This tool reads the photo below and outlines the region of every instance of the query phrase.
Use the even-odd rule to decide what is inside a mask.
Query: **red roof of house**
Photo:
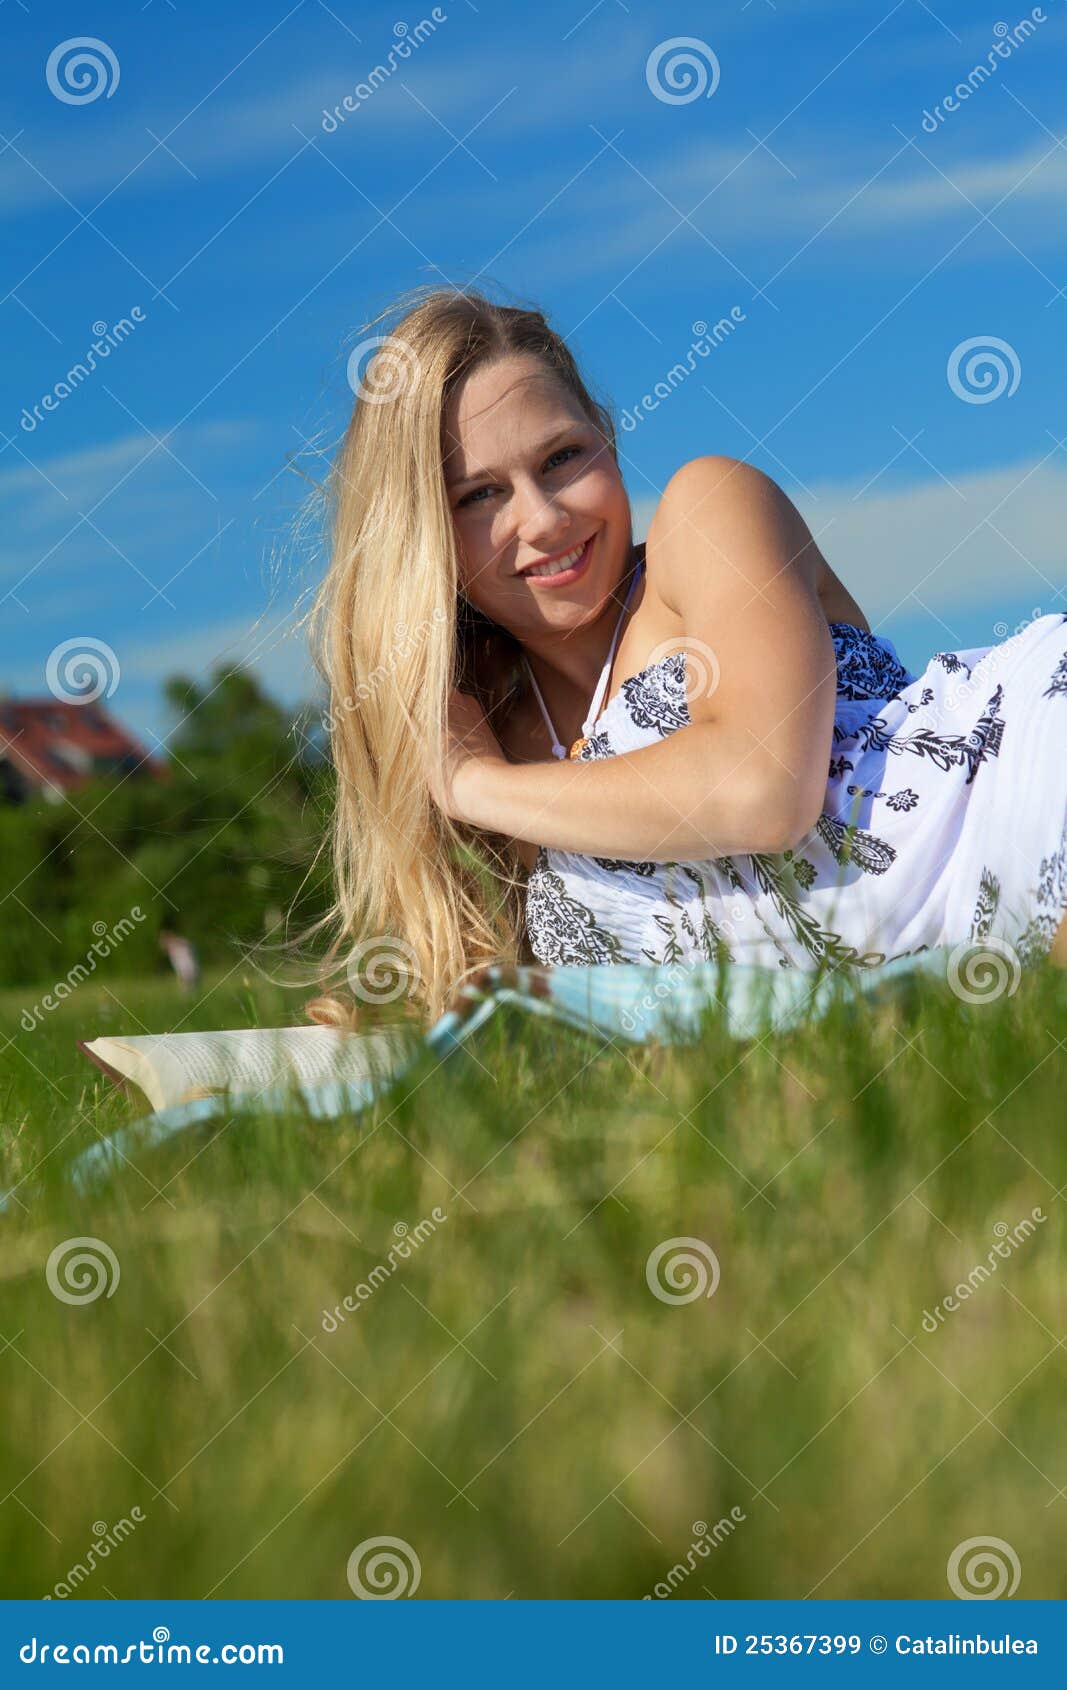
[[[48,785],[64,792],[78,787],[94,776],[104,772],[131,773],[135,770],[159,779],[170,773],[164,760],[151,756],[131,733],[111,717],[99,701],[73,702],[51,699],[43,700],[0,699],[0,761],[7,761],[26,785],[36,788]]]

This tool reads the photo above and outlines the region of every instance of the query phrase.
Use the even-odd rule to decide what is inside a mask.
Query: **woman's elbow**
[[[782,782],[780,769],[777,780],[765,784],[757,794],[752,832],[759,841],[752,849],[767,854],[779,854],[797,849],[811,834],[823,810],[825,799],[825,782],[816,789],[810,783],[803,789],[799,783]]]

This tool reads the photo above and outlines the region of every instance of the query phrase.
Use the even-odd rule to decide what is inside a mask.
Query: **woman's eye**
[[[459,500],[457,508],[461,508],[468,505],[481,502],[480,494],[491,492],[491,487],[485,486],[473,490]],[[565,460],[574,454],[581,454],[584,448],[576,446],[560,449],[552,454],[546,462],[546,467],[552,465],[556,460],[561,458]]]
[[[548,461],[550,463],[556,458],[562,457],[567,458],[573,454],[582,452],[583,448],[576,446],[561,449],[553,454]]]

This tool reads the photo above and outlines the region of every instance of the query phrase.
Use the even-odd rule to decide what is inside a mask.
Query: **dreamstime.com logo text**
[[[688,349],[683,362],[676,363],[661,380],[657,381],[651,393],[644,394],[631,409],[624,410],[621,416],[621,427],[628,432],[633,431],[648,413],[658,408],[659,404],[670,396],[695,370],[697,358],[707,358],[718,345],[731,334],[740,322],[747,320],[743,309],[736,305],[730,309],[729,318],[721,318],[709,328],[706,322],[698,320],[692,325],[695,338]]]
[[[1035,25],[1049,21],[1040,6],[1034,6],[1028,17],[1023,18],[1011,29],[1002,21],[992,26],[996,40],[987,53],[986,64],[976,63],[964,81],[958,83],[953,91],[945,95],[932,111],[924,109],[922,116],[922,129],[933,135],[943,123],[965,103],[978,88],[995,74],[1001,61],[1009,59],[1017,48],[1035,32]]]
[[[389,1249],[385,1262],[377,1263],[367,1277],[331,1311],[326,1309],[322,1311],[321,1325],[324,1331],[331,1334],[337,1331],[348,1313],[358,1312],[359,1307],[370,1299],[378,1288],[392,1277],[401,1261],[407,1261],[415,1252],[448,1218],[446,1212],[435,1206],[431,1212],[431,1217],[421,1221],[412,1229],[403,1220],[396,1223],[393,1229],[397,1240]]]
[[[932,1311],[924,1309],[921,1323],[924,1330],[931,1333],[936,1332],[948,1313],[956,1312],[963,1302],[969,1299],[997,1270],[1000,1260],[1010,1258],[1014,1251],[1036,1231],[1036,1227],[1047,1219],[1038,1205],[1011,1230],[1005,1222],[997,1222],[993,1229],[997,1241],[987,1254],[986,1263],[977,1263],[963,1280],[936,1305]]]
[[[1004,621],[998,621],[993,626],[994,638],[998,643],[990,647],[964,680],[951,684],[946,691],[943,702],[945,709],[951,712],[963,705],[977,701],[985,701],[992,691],[992,679],[1006,662],[1017,661],[1018,654],[1015,648],[1004,650],[1011,640],[1032,628],[1046,613],[1036,606],[1029,617],[1022,619],[1012,628]],[[940,721],[942,712],[936,711],[933,719]]]
[[[676,963],[662,979],[657,978],[657,984],[622,1012],[619,1023],[626,1032],[643,1036],[639,1031],[649,1021],[658,1015],[666,999],[670,998],[676,987],[681,986],[691,971]]]
[[[323,108],[320,127],[328,134],[334,133],[346,120],[346,115],[354,112],[367,102],[382,84],[398,70],[438,25],[447,20],[447,15],[440,6],[433,6],[429,18],[424,18],[411,29],[402,19],[392,26],[396,38],[387,55],[388,65],[376,64],[365,81],[358,83],[352,93],[346,95],[332,110]]]
[[[75,1594],[77,1587],[90,1577],[101,1561],[106,1560],[136,1529],[148,1516],[136,1505],[130,1509],[130,1517],[124,1516],[112,1526],[101,1520],[94,1522],[93,1529],[94,1539],[84,1557],[68,1570],[64,1579],[58,1581],[42,1600],[65,1599]]]
[[[92,324],[92,331],[95,338],[81,360],[75,363],[31,409],[25,406],[19,424],[25,432],[32,433],[44,419],[42,412],[49,413],[57,410],[60,404],[80,387],[96,369],[98,364],[110,356],[112,350],[123,343],[145,319],[146,315],[140,306],[133,306],[128,317],[120,318],[118,322],[109,328],[106,322],[99,320]]]
[[[341,713],[356,710],[377,691],[386,678],[392,674],[399,659],[409,655],[414,648],[414,643],[426,638],[433,624],[441,624],[447,620],[447,613],[442,606],[437,606],[430,619],[421,623],[417,629],[410,633],[405,622],[395,624],[395,639],[385,657],[355,689],[355,696],[347,695],[333,700],[331,708],[321,718],[322,727],[332,734],[337,730]]]
[[[687,1551],[684,1563],[678,1562],[671,1568],[663,1580],[658,1581],[651,1592],[644,1595],[641,1600],[663,1599],[669,1597],[678,1586],[695,1571],[699,1561],[707,1559],[713,1549],[732,1534],[738,1525],[747,1519],[747,1514],[737,1505],[733,1505],[728,1516],[721,1517],[710,1529],[705,1521],[699,1519],[692,1525],[693,1538]]]
[[[277,1643],[178,1644],[170,1642],[171,1634],[166,1625],[153,1628],[151,1639],[120,1646],[114,1643],[59,1643],[41,1642],[34,1636],[19,1649],[19,1660],[25,1664],[83,1664],[97,1666],[128,1664],[201,1664],[284,1665],[284,1646]]]
[[[129,916],[123,916],[110,930],[103,920],[93,922],[93,931],[97,938],[90,947],[85,961],[75,964],[62,979],[33,1006],[24,1010],[19,1022],[25,1031],[33,1031],[41,1022],[45,1014],[50,1013],[95,971],[97,960],[106,958],[145,917],[139,906],[133,906]]]

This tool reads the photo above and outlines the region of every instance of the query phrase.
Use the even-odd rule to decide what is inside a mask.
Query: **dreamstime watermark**
[[[679,943],[692,940],[695,931],[701,942],[704,952],[696,960],[710,964],[735,962],[730,944],[740,946],[752,942],[745,929],[752,916],[752,905],[745,903],[740,895],[735,896],[725,911],[719,909],[713,916],[704,901],[704,893],[695,893],[695,901],[700,927],[695,929],[689,910],[682,910],[672,931]],[[666,1027],[673,1021],[681,1022],[684,1029],[693,1024],[690,1009],[673,1013],[664,1004],[679,986],[688,992],[692,987],[692,962],[659,965],[657,982],[620,1013],[620,1024],[624,1031],[640,1039],[646,1037],[649,1024],[661,1019]],[[692,881],[685,879],[687,865],[666,864],[665,887],[672,903],[676,902],[675,893],[694,893]],[[695,998],[691,1007],[698,1013],[705,1004],[722,1002],[708,987],[702,997]]]
[[[75,1237],[63,1241],[52,1249],[44,1272],[49,1289],[58,1300],[68,1305],[79,1306],[96,1301],[102,1296],[111,1297],[119,1285],[121,1270],[117,1255],[107,1243],[95,1237]]]
[[[653,648],[647,667],[654,669],[671,657],[682,657],[682,685],[684,701],[689,711],[696,701],[714,696],[721,679],[721,666],[715,650],[697,636],[682,635],[670,637]]]
[[[364,1280],[332,1310],[323,1309],[320,1325],[329,1334],[336,1332],[348,1314],[357,1312],[374,1294],[381,1285],[389,1281],[402,1261],[407,1261],[430,1236],[447,1221],[448,1215],[438,1206],[434,1206],[430,1217],[421,1221],[412,1229],[403,1221],[396,1222],[393,1229],[397,1241],[389,1249],[385,1261],[377,1263]]]
[[[978,1263],[970,1271],[965,1280],[960,1282],[935,1305],[932,1311],[924,1309],[921,1323],[924,1331],[935,1333],[948,1314],[955,1312],[997,1271],[1000,1260],[1010,1258],[1022,1243],[1026,1242],[1046,1219],[1038,1205],[1012,1229],[1004,1222],[997,1222],[993,1229],[997,1241],[987,1254],[986,1263]]]
[[[362,1002],[377,1005],[388,1005],[405,996],[423,977],[412,946],[401,938],[386,935],[365,937],[355,945],[346,960],[346,976],[354,996]]]
[[[45,674],[46,683],[55,698],[63,703],[86,704],[93,703],[102,696],[110,697],[116,689],[121,673],[118,656],[106,642],[90,636],[76,636],[60,643],[48,655]]]
[[[284,1645],[276,1643],[207,1643],[193,1644],[172,1642],[169,1627],[158,1625],[153,1628],[151,1638],[137,1641],[53,1643],[33,1637],[19,1649],[19,1659],[23,1664],[112,1666],[131,1664],[199,1665],[204,1664],[285,1665]]]
[[[665,972],[658,970],[656,984],[631,1005],[627,1006],[620,1016],[620,1024],[623,1030],[638,1037],[643,1037],[645,1027],[661,1013],[665,999],[669,999],[676,988],[688,981],[691,969],[678,963]]]
[[[401,394],[416,385],[421,375],[421,366],[415,349],[399,335],[387,334],[368,337],[359,343],[348,356],[346,371],[348,384],[357,399],[369,404],[385,404],[394,402]],[[361,372],[360,363],[368,352],[371,356]]]
[[[650,91],[662,103],[673,105],[689,104],[702,97],[711,98],[718,87],[721,72],[718,58],[708,43],[700,38],[679,36],[659,43],[649,54],[645,69],[646,81]]]
[[[46,83],[51,93],[61,102],[71,105],[89,104],[102,96],[111,98],[119,86],[120,66],[113,49],[104,41],[91,37],[76,37],[61,42],[50,52],[46,65]]]
[[[710,1529],[705,1521],[697,1520],[692,1526],[693,1538],[686,1553],[685,1563],[676,1562],[663,1580],[658,1581],[651,1592],[644,1595],[641,1600],[663,1599],[669,1597],[678,1586],[696,1570],[699,1561],[706,1560],[714,1548],[731,1535],[738,1525],[747,1519],[747,1514],[737,1505],[733,1505],[728,1516],[721,1517]]]
[[[651,394],[644,393],[633,407],[625,409],[621,416],[621,427],[628,432],[633,431],[648,413],[658,408],[659,404],[670,396],[693,372],[698,358],[707,358],[718,345],[732,334],[739,323],[748,320],[744,311],[738,304],[730,308],[729,318],[723,317],[710,326],[700,318],[692,324],[694,338],[686,352],[684,362],[677,362],[655,385]]]
[[[1019,1584],[1021,1576],[1021,1565],[1016,1551],[1006,1540],[993,1536],[977,1536],[960,1542],[952,1551],[946,1567],[948,1584],[957,1598],[971,1600],[990,1600],[1013,1595]]]
[[[42,413],[51,413],[94,373],[99,363],[110,357],[111,351],[125,342],[138,326],[146,320],[146,314],[139,305],[131,308],[129,317],[120,318],[111,328],[104,320],[97,320],[92,325],[93,340],[83,358],[76,363],[30,408],[25,406],[19,424],[24,432],[32,433],[45,418]]]
[[[120,1548],[123,1543],[148,1516],[136,1505],[130,1509],[130,1517],[124,1516],[112,1526],[101,1520],[96,1521],[92,1528],[94,1539],[83,1559],[76,1563],[42,1600],[65,1599],[75,1594],[79,1585],[89,1578],[102,1560],[106,1560],[114,1549]]]
[[[999,642],[1015,636],[1025,631],[1045,615],[1054,613],[1045,612],[1039,607],[1035,607],[1027,618],[1023,618],[1012,629],[1006,622],[998,621],[993,626],[993,632]]]
[[[79,962],[31,1008],[24,1009],[19,1022],[25,1031],[30,1032],[40,1025],[44,1015],[49,1014],[95,971],[97,961],[106,958],[145,917],[140,906],[133,906],[129,916],[122,916],[111,929],[106,922],[99,920],[93,923],[92,930],[97,937],[89,948],[85,962]]]
[[[995,1001],[1005,994],[1012,997],[1020,984],[1022,966],[1018,953],[1008,941],[992,935],[964,940],[955,946],[949,956],[947,964],[947,981],[954,994],[963,1001],[972,1004],[986,1004]]]
[[[991,647],[965,680],[952,684],[946,689],[943,705],[946,710],[954,710],[961,705],[990,695],[990,680],[1015,653],[1003,650],[1006,642],[1029,629],[1046,614],[1038,607],[1033,610],[1030,616],[1021,620],[1012,629],[1004,620],[993,624],[993,633],[998,643]],[[980,678],[974,678],[977,671]]]
[[[932,135],[981,86],[995,74],[1003,60],[1010,58],[1015,50],[1035,33],[1035,25],[1048,21],[1040,6],[1034,6],[1026,18],[1021,19],[1012,29],[1002,21],[993,25],[993,33],[997,38],[987,54],[986,65],[979,61],[975,64],[964,81],[960,82],[931,111],[924,108],[921,127]]]
[[[333,134],[346,120],[346,116],[356,111],[405,63],[428,36],[432,35],[437,26],[447,20],[447,15],[439,5],[432,8],[429,18],[424,18],[411,29],[402,19],[393,25],[393,32],[397,39],[391,46],[387,55],[388,65],[376,64],[365,81],[358,83],[352,93],[346,95],[333,109],[323,108],[321,126],[326,133]]]
[[[394,639],[384,659],[356,686],[355,696],[348,694],[331,702],[331,708],[321,716],[321,726],[330,733],[335,732],[340,724],[341,713],[356,710],[376,693],[385,680],[395,673],[396,666],[400,659],[411,655],[416,643],[426,638],[434,626],[447,622],[448,616],[444,607],[437,606],[430,617],[420,622],[415,630],[410,632],[406,623],[401,620],[394,625]]]
[[[654,1296],[662,1302],[675,1306],[690,1303],[703,1297],[710,1298],[718,1287],[720,1276],[720,1265],[714,1250],[703,1240],[690,1237],[676,1237],[662,1242],[653,1249],[646,1262],[646,1281]]]
[[[402,1538],[391,1536],[380,1536],[364,1540],[352,1551],[347,1563],[346,1576],[354,1595],[361,1599],[392,1599],[413,1596],[421,1581],[421,1561],[414,1548]]]
[[[994,335],[979,335],[958,343],[949,356],[946,369],[949,386],[954,395],[967,403],[979,405],[992,402],[1005,394],[1012,397],[1018,388],[1021,377],[1021,365],[1017,353],[1009,343]]]

